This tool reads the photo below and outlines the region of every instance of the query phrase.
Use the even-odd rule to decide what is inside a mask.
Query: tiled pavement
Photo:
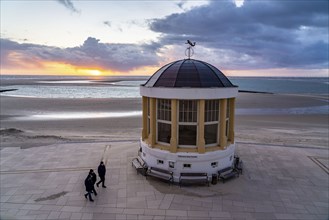
[[[320,158],[323,164],[327,163],[328,149],[317,149],[260,145],[243,143],[237,144],[237,150],[244,163],[244,172],[242,176],[224,183],[208,186],[187,186],[182,188],[149,178],[138,175],[131,165],[131,159],[136,156],[139,145],[137,142],[80,143],[63,144],[25,149],[13,148],[6,148],[0,151],[1,159],[0,184],[1,201],[0,205],[1,213],[1,219],[144,219],[175,219],[179,220],[190,219],[317,219],[328,220],[329,212],[329,199],[328,195],[329,179],[328,173],[315,162],[313,158]],[[84,180],[90,168],[96,169],[102,157],[107,167],[106,181],[107,189],[97,188],[98,194],[93,204],[84,198]]]

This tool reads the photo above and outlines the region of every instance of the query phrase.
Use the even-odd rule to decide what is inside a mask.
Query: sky
[[[0,0],[0,8],[1,24],[0,28],[1,74],[85,75],[151,75],[162,66],[175,60],[186,59],[187,39],[196,42],[192,59],[202,60],[215,66],[229,76],[299,76],[328,77],[328,47],[329,11],[328,0],[207,0],[197,1],[175,0],[124,1],[114,0],[108,1],[86,0],[82,1],[64,0]]]

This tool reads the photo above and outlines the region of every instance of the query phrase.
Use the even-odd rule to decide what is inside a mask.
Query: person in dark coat
[[[92,199],[91,192],[92,194],[93,184],[94,186],[91,175],[88,175],[86,179],[85,180],[85,185],[87,193],[84,195],[87,200],[87,196],[89,196],[89,199],[92,203],[94,200]]]
[[[98,174],[100,178],[100,181],[96,184],[98,188],[99,186],[99,184],[102,183],[102,187],[105,188],[107,187],[103,184],[105,184],[105,180],[106,168],[103,162],[104,161],[101,161],[99,166],[98,167]]]
[[[96,197],[97,195],[97,193],[94,187],[95,184],[97,180],[97,176],[96,175],[92,169],[90,169],[89,175],[91,176],[92,182],[92,192],[93,192]]]
[[[239,157],[236,157],[235,160],[234,168],[238,168],[240,159]]]

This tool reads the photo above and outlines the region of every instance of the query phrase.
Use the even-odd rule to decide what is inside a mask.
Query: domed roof
[[[152,75],[149,79],[143,86],[148,87],[197,87],[201,88],[214,87],[235,87],[222,72],[215,67],[208,63],[202,61],[191,59],[186,59],[175,61],[164,66]]]

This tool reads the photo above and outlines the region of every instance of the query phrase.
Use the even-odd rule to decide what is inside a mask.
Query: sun
[[[99,76],[103,75],[103,72],[97,69],[91,69],[87,68],[89,69],[79,69],[78,68],[77,73],[81,75],[85,75],[86,77],[86,75]]]
[[[93,75],[94,76],[99,76],[103,73],[101,71],[97,70],[88,70],[89,74]]]

